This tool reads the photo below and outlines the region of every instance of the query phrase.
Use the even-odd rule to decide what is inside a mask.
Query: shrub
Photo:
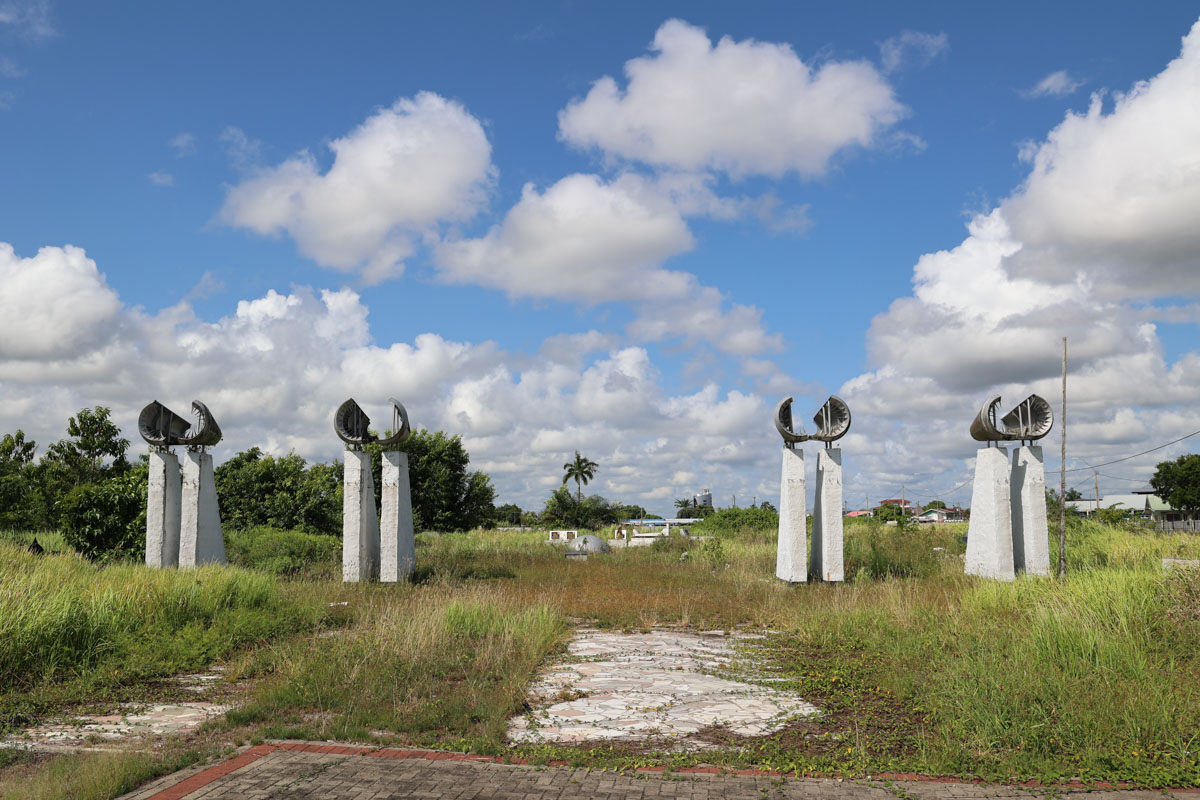
[[[80,554],[94,561],[103,561],[123,558],[145,560],[145,508],[147,485],[147,469],[140,465],[97,484],[85,484],[74,488],[59,503],[63,537],[67,544]]]
[[[761,533],[778,530],[779,516],[775,510],[758,507],[750,508],[726,508],[711,514],[693,526],[693,533],[700,535],[733,536],[750,531]]]
[[[243,531],[231,531],[226,534],[227,554],[232,564],[266,572],[274,575],[292,577],[337,577],[340,569],[342,542],[338,537],[295,531],[287,531],[262,526]]]

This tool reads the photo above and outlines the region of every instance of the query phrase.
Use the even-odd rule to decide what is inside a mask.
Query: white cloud
[[[246,172],[259,169],[261,163],[263,146],[262,141],[248,136],[242,129],[232,126],[228,126],[222,130],[218,138],[223,143],[231,165],[240,172]],[[170,141],[173,147],[179,137]],[[179,154],[184,156],[182,149]],[[179,136],[187,136],[187,133]]]
[[[53,330],[58,339],[15,337],[0,327],[0,432],[22,428],[43,446],[62,436],[66,418],[85,405],[109,405],[126,435],[136,437],[136,414],[154,398],[183,413],[193,398],[209,404],[227,437],[214,451],[218,461],[254,444],[276,455],[294,449],[308,459],[340,459],[341,445],[331,430],[332,411],[349,395],[361,401],[369,414],[384,414],[389,395],[404,401],[415,425],[462,434],[474,467],[490,471],[501,490],[501,499],[537,509],[561,479],[561,466],[577,448],[602,465],[591,491],[668,511],[671,499],[711,485],[746,496],[767,496],[777,465],[760,455],[775,452],[763,397],[710,384],[689,395],[668,390],[647,349],[618,345],[613,336],[595,331],[550,336],[534,354],[505,352],[490,342],[455,342],[428,332],[405,342],[375,344],[362,298],[349,289],[316,291],[302,287],[239,301],[227,316],[212,322],[200,320],[185,302],[150,315],[122,305],[78,248],[45,248],[35,260],[15,260],[9,247],[0,261],[3,284],[21,289],[18,304],[0,307],[0,318],[18,330]],[[78,301],[51,316],[45,277],[61,274],[55,285],[73,282]],[[87,323],[78,312],[106,307]]]
[[[906,482],[910,491],[933,493],[969,478],[970,459],[978,445],[966,435],[971,420],[986,397],[998,392],[1012,405],[1032,390],[1058,403],[1063,335],[1069,339],[1070,456],[1092,463],[1122,456],[1195,430],[1200,419],[1200,354],[1193,350],[1169,362],[1152,319],[1192,320],[1187,307],[1143,308],[1142,299],[1200,294],[1200,150],[1200,24],[1185,38],[1182,55],[1157,76],[1116,98],[1113,110],[1105,115],[1097,96],[1086,115],[1069,114],[1033,152],[1030,177],[993,210],[970,221],[967,238],[955,249],[923,255],[914,267],[914,295],[897,300],[873,321],[867,341],[871,370],[846,382],[839,392],[853,408],[862,472],[853,479],[861,490]],[[1123,464],[1115,474],[1144,476],[1153,464],[1190,446],[1185,444]],[[967,503],[969,483],[951,500]],[[1057,468],[1056,459],[1048,447],[1048,468]]]
[[[1115,97],[1112,111],[1104,113],[1102,96],[1094,96],[1086,114],[1070,113],[1031,154],[1033,169],[1024,184],[1001,205],[1005,218],[1024,247],[1005,263],[1010,272],[1056,283],[1070,283],[1082,278],[1094,283],[1098,295],[1118,299],[1132,295],[1151,297],[1200,292],[1200,154],[1195,143],[1200,140],[1200,26],[1198,22],[1184,40],[1181,54],[1158,75]]]
[[[767,333],[762,324],[762,310],[756,307],[734,303],[727,309],[725,296],[716,288],[701,286],[693,277],[688,283],[687,292],[673,300],[641,306],[637,317],[629,326],[627,331],[637,340],[655,342],[681,339],[689,343],[708,342],[724,352],[736,355],[753,355],[783,348],[782,335]]]
[[[437,260],[443,279],[456,283],[471,283],[501,289],[513,297],[545,297],[589,303],[645,297],[677,296],[685,289],[688,275],[658,268],[664,260],[693,248],[693,238],[676,207],[639,177],[627,174],[610,183],[594,175],[570,174],[541,193],[531,184],[525,185],[520,201],[482,238],[448,242],[438,249]]]
[[[168,143],[176,152],[177,156],[181,158],[193,155],[197,152],[197,140],[194,134],[187,132],[181,132],[170,139]],[[238,130],[243,140],[245,139],[245,134]],[[237,129],[227,129],[228,131]]]
[[[16,63],[15,61],[8,57],[0,57],[0,77],[18,79],[26,76],[27,72]]]
[[[906,30],[897,36],[888,38],[880,46],[881,64],[886,72],[893,72],[901,68],[910,66],[925,67],[935,58],[945,53],[949,48],[948,36],[943,32],[935,34]]]
[[[305,151],[274,167],[261,171],[230,190],[220,216],[226,223],[265,235],[289,233],[302,253],[324,266],[346,271],[360,269],[369,281],[391,277],[403,271],[402,261],[414,251],[414,237],[434,230],[441,222],[468,219],[484,205],[495,171],[490,162],[491,148],[481,124],[460,105],[426,91],[375,113],[348,135],[329,143],[335,160],[323,174],[315,157]]]
[[[560,137],[579,148],[599,148],[609,155],[674,169],[725,171],[735,177],[757,174],[779,176],[792,171],[804,176],[821,176],[836,153],[853,146],[868,147],[907,112],[878,71],[866,61],[829,61],[816,68],[804,63],[788,45],[746,40],[738,42],[726,37],[713,45],[703,30],[675,18],[660,26],[651,47],[655,54],[626,62],[627,85],[623,90],[611,76],[597,80],[585,98],[572,101],[559,115]]]
[[[147,175],[149,181],[156,186],[165,187],[170,187],[175,185],[174,177],[171,173],[156,172],[152,172]]]
[[[1023,93],[1025,97],[1033,98],[1050,96],[1059,97],[1070,95],[1083,85],[1084,81],[1075,79],[1065,70],[1058,70],[1047,75],[1038,82],[1035,86]]]
[[[0,3],[0,25],[8,25],[20,35],[33,40],[41,40],[58,35],[54,26],[48,0],[6,0]]]
[[[15,360],[65,357],[101,347],[111,338],[120,307],[118,297],[82,249],[75,247],[44,247],[32,258],[19,258],[10,244],[0,242],[0,359]]]

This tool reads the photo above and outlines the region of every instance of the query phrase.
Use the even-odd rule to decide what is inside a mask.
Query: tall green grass
[[[62,695],[51,691],[75,683],[82,689],[104,695],[140,681],[204,665],[237,647],[313,626],[326,611],[314,603],[302,603],[284,594],[273,577],[235,568],[207,567],[191,570],[153,570],[141,565],[123,564],[101,567],[73,555],[33,555],[23,548],[0,542],[0,686],[7,687],[0,697],[0,728],[20,724]]]

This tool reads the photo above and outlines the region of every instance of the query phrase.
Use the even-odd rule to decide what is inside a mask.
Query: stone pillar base
[[[152,567],[177,567],[179,562],[181,520],[182,484],[179,460],[173,452],[152,450],[149,455],[149,466],[147,498],[146,565]]]
[[[181,520],[178,563],[182,567],[192,567],[207,564],[227,564],[216,491],[212,456],[206,452],[187,450],[182,465],[182,487]]]
[[[1013,535],[1011,516],[1010,468],[1008,461],[1008,449],[1001,447],[978,449],[975,469],[968,536],[964,567],[964,574],[1009,581],[1014,580]]]
[[[345,455],[343,517],[343,582],[372,581],[379,577],[380,536],[379,523],[376,511],[370,454],[364,451],[346,450]]]
[[[1031,575],[1051,575],[1043,455],[1041,446],[1022,446],[1014,450],[1011,473],[1011,512],[1013,543],[1014,570]]]
[[[395,582],[410,579],[415,567],[415,544],[407,454],[399,451],[385,451],[383,455],[380,536],[381,565],[380,570],[380,580],[384,582]]]
[[[781,491],[780,496],[776,575],[778,579],[792,583],[806,582],[807,577],[806,489],[803,451],[784,447],[782,458]]]
[[[841,448],[828,448],[819,451],[817,464],[813,524],[812,550],[808,576],[815,581],[839,582],[844,580],[842,454]]]

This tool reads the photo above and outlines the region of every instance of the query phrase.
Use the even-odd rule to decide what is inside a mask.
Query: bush
[[[63,537],[67,544],[80,554],[94,561],[105,561],[124,558],[135,560],[145,560],[145,548],[147,469],[141,465],[96,484],[85,484],[74,488],[58,503]]]
[[[280,576],[336,578],[340,572],[342,541],[338,537],[294,531],[284,531],[261,526],[243,531],[229,531],[226,536],[227,554],[232,564]]]
[[[915,531],[906,530],[898,526],[884,525],[873,519],[863,524],[847,525],[845,530],[844,571],[848,579],[862,578],[881,579],[900,577],[930,577],[940,572],[942,559],[940,553],[962,552],[963,548],[957,536],[957,528],[937,525],[938,530],[930,530],[931,526]],[[935,551],[933,547],[941,547],[942,551]]]
[[[778,531],[779,515],[775,510],[757,507],[749,508],[726,508],[711,514],[691,528],[696,535],[712,535],[726,537],[733,536],[746,532],[756,532],[761,533]]]

